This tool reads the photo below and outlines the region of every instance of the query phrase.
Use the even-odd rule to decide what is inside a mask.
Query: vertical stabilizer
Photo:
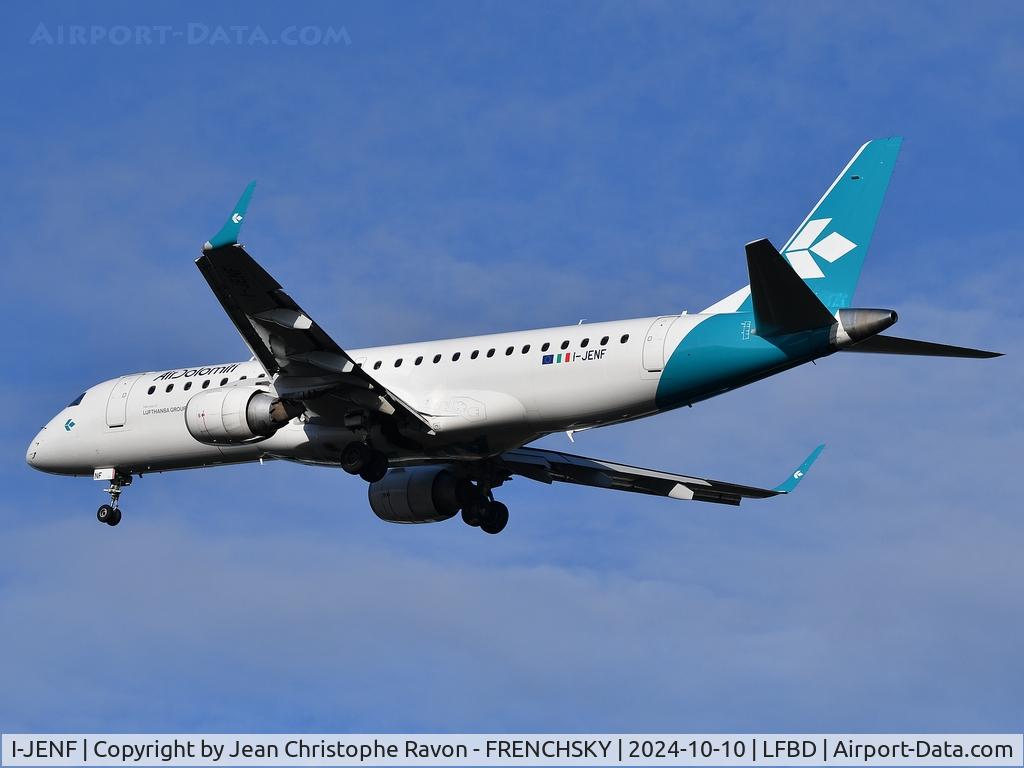
[[[869,141],[860,148],[783,247],[781,253],[800,277],[831,312],[850,305],[902,141],[900,137]],[[704,310],[705,313],[751,311],[750,287],[747,286]]]

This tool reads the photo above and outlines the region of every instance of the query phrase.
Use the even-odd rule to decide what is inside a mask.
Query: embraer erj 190
[[[255,185],[249,184],[223,227],[204,246],[197,266],[252,353],[251,360],[119,376],[91,387],[56,415],[32,440],[26,456],[31,467],[55,474],[86,475],[109,482],[110,503],[99,507],[97,519],[112,526],[120,522],[119,498],[123,488],[143,473],[277,459],[341,468],[367,481],[370,507],[379,518],[394,523],[431,523],[461,515],[465,522],[493,535],[507,526],[508,510],[492,493],[515,475],[549,484],[556,481],[699,501],[739,505],[742,498],[765,498],[792,491],[821,451],[821,445],[779,486],[767,489],[652,470],[525,445],[545,436],[633,420],[693,404],[838,351],[955,357],[994,357],[997,353],[882,335],[898,318],[893,310],[852,308],[850,304],[902,140],[891,137],[863,144],[779,252],[766,238],[746,244],[749,284],[697,314],[686,313],[346,351],[325,332],[240,245],[237,238]]]

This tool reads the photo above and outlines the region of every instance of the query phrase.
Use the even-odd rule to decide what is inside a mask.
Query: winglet
[[[203,245],[203,250],[211,250],[224,246],[232,245],[237,243],[241,225],[247,210],[256,182],[252,180],[242,194],[228,219],[219,231]]]
[[[825,444],[821,444],[814,449],[797,469],[784,482],[773,489],[775,492],[783,494],[790,493],[795,490],[800,481],[811,467],[825,447]]]

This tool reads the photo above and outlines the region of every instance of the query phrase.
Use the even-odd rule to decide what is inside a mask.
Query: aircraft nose
[[[26,461],[29,466],[37,469],[41,468],[42,460],[40,455],[42,446],[42,440],[45,429],[45,427],[37,433],[30,443],[26,452]]]

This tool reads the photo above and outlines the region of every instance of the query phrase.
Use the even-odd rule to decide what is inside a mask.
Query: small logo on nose
[[[64,429],[69,432],[74,428],[76,424],[72,418],[68,418],[64,425]]]

